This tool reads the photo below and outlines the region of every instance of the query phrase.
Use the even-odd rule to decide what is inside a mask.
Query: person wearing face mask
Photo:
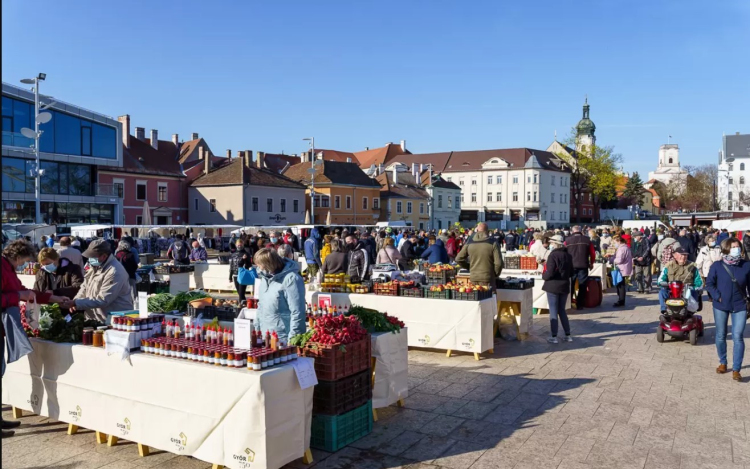
[[[66,258],[62,257],[52,248],[44,248],[39,253],[37,259],[41,266],[36,275],[34,286],[34,290],[47,292],[50,291],[55,295],[71,298],[75,297],[83,283],[84,277],[81,269],[77,264]]]
[[[254,260],[258,270],[258,276],[255,283],[255,289],[259,304],[257,315],[258,324],[262,331],[275,331],[282,342],[287,343],[289,339],[298,334],[304,333],[306,329],[306,308],[304,279],[298,274],[299,268],[298,263],[290,259],[282,259],[275,250],[263,248],[256,253]]]
[[[347,271],[351,279],[351,283],[358,283],[369,278],[369,256],[362,241],[357,240],[353,235],[346,236],[348,263]]]
[[[628,278],[633,274],[633,258],[630,249],[624,239],[618,235],[613,238],[613,244],[615,247],[615,253],[612,259],[612,264],[621,273],[621,280],[615,285],[618,296],[618,301],[612,307],[621,307],[625,305],[625,300],[627,289]]]
[[[720,246],[717,243],[714,235],[709,233],[704,240],[706,244],[700,248],[696,261],[696,266],[698,267],[705,284],[705,281],[709,273],[711,266],[716,262],[722,260],[722,254]],[[710,292],[709,291],[708,293],[710,302],[711,298]]]
[[[698,300],[697,290],[703,287],[703,280],[696,265],[688,260],[688,252],[677,243],[672,252],[673,260],[665,265],[659,277],[658,283],[661,287],[659,294],[661,313],[665,315],[666,309],[666,301],[669,297],[669,292],[668,283],[675,281],[681,281],[686,288],[691,288],[691,294]]]
[[[233,282],[238,293],[240,304],[244,304],[246,300],[247,285],[240,284],[237,279],[238,277],[239,268],[251,269],[253,256],[250,251],[245,245],[245,241],[238,239],[235,244],[236,251],[231,256],[229,261],[230,281]]]
[[[134,307],[128,273],[123,265],[113,256],[110,243],[102,239],[98,239],[91,242],[82,257],[86,257],[91,268],[87,273],[80,290],[73,300],[65,302],[62,306],[72,311],[84,311],[86,319],[96,320],[102,322],[106,322],[110,312],[133,310]]]

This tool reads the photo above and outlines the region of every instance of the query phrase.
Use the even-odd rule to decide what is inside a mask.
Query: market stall
[[[374,379],[372,395],[372,403],[373,409],[383,408],[397,403],[403,406],[403,401],[408,395],[408,328],[402,328],[400,332],[395,334],[390,332],[376,333],[371,336],[373,364],[373,373]]]
[[[259,372],[219,367],[143,354],[131,355],[129,361],[110,356],[101,348],[31,339],[35,350],[32,354],[8,366],[3,380],[2,401],[16,408],[116,437],[143,445],[232,468],[277,468],[303,456],[309,447],[313,388],[301,389],[291,363]]]
[[[533,288],[517,289],[505,289],[497,288],[497,295],[498,308],[497,323],[498,327],[502,326],[503,316],[510,316],[516,326],[517,335],[519,339],[525,339],[531,331],[533,319]]]

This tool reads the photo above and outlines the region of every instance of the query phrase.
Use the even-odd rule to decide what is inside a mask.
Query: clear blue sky
[[[104,1],[8,0],[2,2],[2,81],[13,83],[42,71],[49,75],[42,92],[108,115],[131,114],[133,126],[158,129],[163,140],[176,133],[186,140],[191,132],[199,132],[218,155],[228,148],[294,153],[306,149],[302,137],[314,136],[318,147],[354,151],[407,139],[407,148],[414,152],[521,147],[545,149],[556,131],[563,136],[580,118],[584,94],[588,95],[600,145],[613,145],[625,158],[625,170],[646,173],[656,166],[658,147],[671,135],[680,146],[683,165],[715,162],[723,133],[750,132],[750,6],[749,0],[589,1],[362,1],[279,2],[219,1]]]

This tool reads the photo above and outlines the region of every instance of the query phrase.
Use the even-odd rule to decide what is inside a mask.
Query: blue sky
[[[580,118],[584,94],[588,95],[600,145],[612,145],[624,158],[625,171],[653,171],[659,146],[671,135],[680,144],[682,165],[715,162],[723,133],[750,133],[750,2],[739,0],[711,2],[687,0],[647,1],[392,1],[249,2],[245,1],[98,1],[10,0],[2,2],[2,81],[13,83],[41,71],[49,75],[42,92],[111,116],[130,113],[133,126],[158,129],[163,140],[178,132],[183,139],[198,131],[218,155],[227,149],[295,153],[307,148],[301,138],[314,135],[318,147],[355,151],[405,139],[411,152],[527,147],[545,149],[555,134],[565,135]]]

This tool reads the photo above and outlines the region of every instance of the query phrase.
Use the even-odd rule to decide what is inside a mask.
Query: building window
[[[728,200],[731,201],[732,201],[733,197],[733,193],[732,192],[728,192]]]
[[[471,183],[472,186],[476,186],[477,185],[477,181],[476,178],[472,178]]]
[[[478,200],[477,199],[476,193],[472,193],[471,196],[471,202],[474,203]]]
[[[527,191],[527,201],[531,201],[531,192],[529,191]]]
[[[438,208],[442,208],[442,195],[438,195]],[[450,203],[450,200],[449,201]]]
[[[362,202],[363,202],[362,205],[363,210],[367,210],[368,208],[368,199],[367,197],[363,197]]]
[[[537,202],[537,192],[535,192],[537,191],[533,192],[533,201],[536,202]]]
[[[420,214],[424,214],[424,203],[420,202]]]
[[[254,212],[258,212],[259,210],[259,198],[257,197],[252,197],[251,201],[252,207],[252,211]]]
[[[745,163],[741,163],[740,166],[740,170],[743,171],[745,170]]]
[[[501,192],[497,192],[495,198],[496,202],[502,202],[502,194]]]
[[[216,199],[209,199],[210,212],[212,213],[216,212]]]
[[[487,177],[487,183],[488,185],[492,185],[493,181],[493,177],[490,175],[488,176]]]
[[[549,194],[551,195],[551,203],[555,203],[555,194],[553,193]]]
[[[729,176],[728,181],[729,184],[733,184],[733,177],[731,176]]]
[[[554,186],[555,184],[555,177],[553,174],[551,177],[551,185]]]
[[[551,213],[551,220],[553,220],[554,222],[555,218],[555,213],[553,210]]]
[[[397,201],[396,206],[396,213],[402,213],[402,203],[401,201]]]
[[[463,192],[460,196],[460,202],[463,203],[464,201],[464,196]],[[457,205],[458,207],[458,204]]]
[[[351,196],[346,196],[346,209],[351,209]]]
[[[460,208],[460,202],[463,202],[463,195],[459,196],[456,196],[455,201],[456,199],[455,208],[458,209]]]
[[[373,209],[378,209],[379,211],[380,206],[379,202],[379,198],[373,198],[373,202],[372,203]]]
[[[299,200],[295,199],[294,201],[293,199],[293,211],[294,213],[298,213],[299,211]]]
[[[284,213],[285,211],[286,213],[286,199],[280,199],[280,212]]]
[[[136,225],[143,225],[143,216],[141,215],[137,215],[136,218]]]
[[[498,184],[502,184],[502,175],[498,175],[497,177],[496,175],[496,183]]]
[[[337,194],[334,198],[334,208],[336,209],[340,209],[341,207],[340,200],[340,196],[338,195]]]
[[[560,218],[561,221],[565,219],[563,217],[563,213],[561,210],[559,214]]]
[[[733,171],[733,164],[730,163],[729,166],[729,171]],[[671,160],[670,161],[671,163]]]
[[[452,182],[452,177],[448,177],[446,178],[447,182]]]
[[[492,198],[492,193],[488,193],[487,196],[487,202],[491,202],[493,201]]]
[[[452,199],[449,195],[447,198],[447,204],[448,202],[447,206],[448,208],[452,208]]]
[[[745,184],[745,180],[744,176],[740,176],[739,181],[740,184],[743,185]]]
[[[514,175],[513,178],[513,184],[518,184],[518,179],[519,179],[517,175]]]
[[[161,202],[167,202],[167,183],[158,183],[158,201]]]
[[[411,214],[412,212],[412,202],[407,202],[407,214]]]
[[[199,204],[198,199],[199,198],[194,198],[194,210],[197,211],[198,211]]]
[[[267,212],[273,212],[273,199],[271,198],[267,198]]]
[[[513,192],[512,197],[512,201],[514,202],[518,202],[518,192]]]
[[[538,174],[535,173],[533,176],[533,182],[534,184],[538,183]]]
[[[330,206],[330,196],[326,195],[321,195],[317,197],[320,200],[319,205],[323,207],[324,208],[329,208]]]
[[[461,177],[459,180],[459,186],[464,186],[464,181]]]
[[[531,175],[527,175],[527,183],[531,183]]]
[[[137,182],[136,185],[136,199],[141,201],[145,201],[147,196],[147,183],[145,182]]]

